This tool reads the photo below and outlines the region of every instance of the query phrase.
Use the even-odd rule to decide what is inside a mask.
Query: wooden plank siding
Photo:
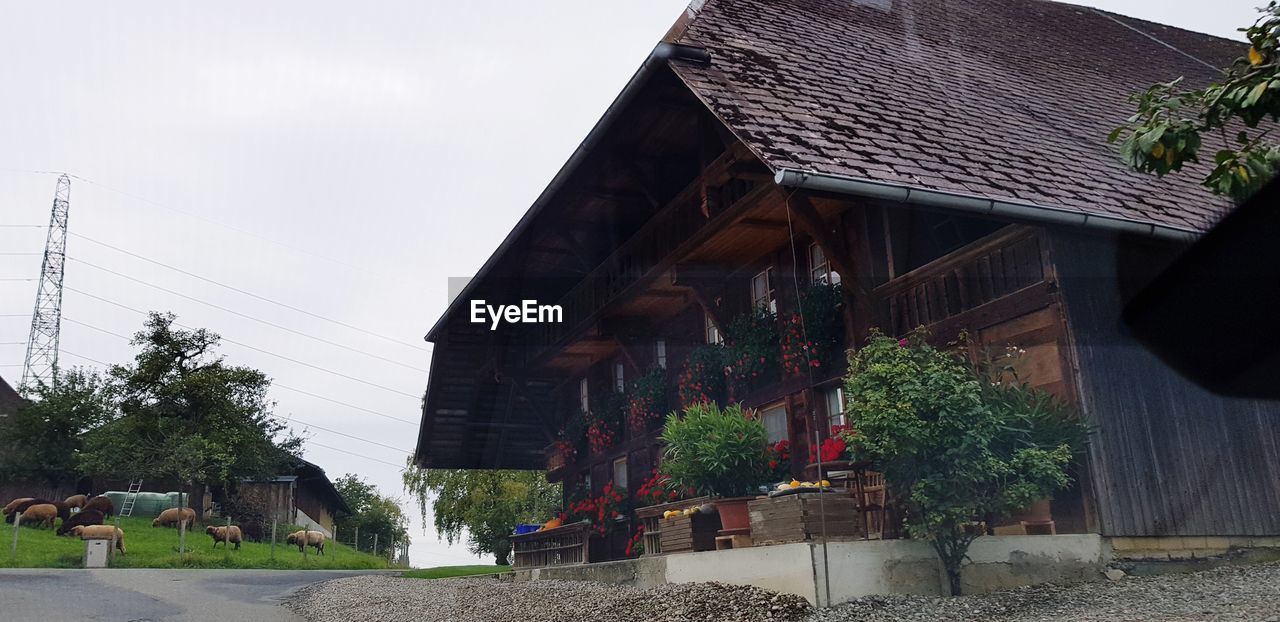
[[[1158,258],[1171,256],[1171,249],[1128,249],[1134,260],[1128,262],[1116,241],[1057,232],[1052,238],[1078,370],[1080,405],[1097,428],[1090,450],[1090,468],[1100,532],[1109,536],[1255,536],[1280,534],[1280,404],[1216,396],[1180,377],[1132,339],[1119,322],[1125,293],[1146,275],[1130,275],[1134,271],[1150,273],[1161,268]],[[1242,338],[1247,338],[1249,327],[1241,327]]]

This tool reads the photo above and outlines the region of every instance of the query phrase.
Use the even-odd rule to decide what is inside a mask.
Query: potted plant
[[[662,436],[666,448],[660,471],[676,488],[683,489],[690,488],[700,494],[712,496],[722,524],[722,532],[744,534],[750,531],[747,503],[771,477],[766,451],[767,437],[764,425],[754,414],[734,405],[722,409],[715,403],[707,402],[686,407],[683,417],[673,413],[669,415]]]
[[[776,316],[764,309],[758,309],[739,315],[730,323],[726,337],[726,367],[732,380],[735,393],[752,389],[776,377],[779,354],[779,339]]]
[[[621,436],[622,408],[622,397],[613,391],[590,397],[590,412],[583,415],[586,422],[586,435],[589,449],[592,455],[600,455],[615,445]]]
[[[656,366],[653,370],[631,383],[627,392],[626,417],[628,430],[632,436],[640,435],[650,430],[655,422],[660,421],[667,410],[667,382],[665,370]]]
[[[724,347],[717,345],[703,345],[692,350],[685,361],[678,378],[678,390],[681,408],[696,404],[710,402],[719,402],[724,398],[725,382]]]
[[[785,320],[782,332],[781,355],[783,372],[790,376],[800,375],[809,369],[820,370],[832,363],[832,354],[839,349],[839,309],[842,302],[842,294],[839,285],[814,284],[801,296],[798,313],[793,313]]]

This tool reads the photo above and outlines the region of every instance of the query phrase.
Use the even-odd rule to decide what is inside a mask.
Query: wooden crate
[[[635,510],[635,514],[642,520],[645,528],[643,539],[645,550],[644,556],[651,556],[660,555],[666,552],[662,545],[662,532],[675,519],[662,519],[662,513],[671,510],[683,510],[687,508],[700,506],[709,502],[709,497],[704,496],[692,499],[639,508]],[[673,523],[672,528],[677,529]]]
[[[755,545],[777,544],[820,540],[824,531],[828,539],[861,539],[866,536],[861,515],[853,498],[845,494],[835,493],[801,493],[770,498],[762,497],[749,502],[748,508],[751,524],[751,535]]]
[[[661,520],[660,547],[663,554],[699,551],[710,551],[716,549],[715,539],[720,528],[719,514],[714,513],[708,514],[699,513],[688,516],[680,516]]]

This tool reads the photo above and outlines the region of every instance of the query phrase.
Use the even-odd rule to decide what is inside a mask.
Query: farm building
[[[323,532],[329,537],[333,537],[335,516],[341,513],[352,513],[322,468],[310,462],[298,459],[298,466],[290,473],[262,481],[249,481],[241,483],[238,493],[241,498],[252,499],[255,504],[265,508],[265,520],[275,517],[282,522],[295,524]]]
[[[745,313],[764,308],[783,337],[803,305],[834,289],[829,328],[836,343],[811,370],[768,370],[757,378],[723,378],[735,400],[760,412],[772,442],[786,440],[801,457],[843,418],[844,348],[856,348],[872,330],[899,336],[923,325],[940,343],[966,332],[973,348],[1020,349],[1020,377],[1076,406],[1095,427],[1084,472],[1074,488],[1052,500],[1053,533],[1037,543],[1099,542],[1107,554],[1165,556],[1275,542],[1280,533],[1280,405],[1214,396],[1179,377],[1130,338],[1119,322],[1127,298],[1230,208],[1187,174],[1158,179],[1127,170],[1105,137],[1132,112],[1127,94],[1179,76],[1204,84],[1243,52],[1242,44],[1077,6],[1029,0],[783,0],[695,0],[650,55],[584,141],[426,337],[435,344],[415,461],[426,468],[543,469],[567,491],[598,495],[609,483],[633,496],[661,459],[660,420],[602,422],[591,415],[628,399],[636,380],[660,378],[663,402],[678,405],[683,378],[707,346],[734,341]],[[559,304],[562,322],[492,324],[473,319],[476,300],[488,305]],[[585,562],[624,558],[628,529],[592,542]],[[565,447],[565,429],[595,425],[590,446]],[[884,583],[866,587],[867,592],[912,590]],[[786,360],[786,338],[774,345]]]

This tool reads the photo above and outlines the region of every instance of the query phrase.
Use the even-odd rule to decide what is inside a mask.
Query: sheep
[[[242,521],[240,525],[243,538],[248,541],[260,543],[264,540],[265,528],[261,521],[253,520]]]
[[[35,500],[31,497],[19,497],[21,498],[16,498],[9,502],[3,509],[3,514],[8,515],[13,513],[17,506],[25,502]]]
[[[114,505],[108,497],[99,495],[89,499],[86,503],[82,510],[94,509],[100,511],[106,517],[114,516],[115,510]]]
[[[165,526],[176,526],[180,521],[185,523],[189,526],[195,521],[195,513],[193,509],[189,508],[170,508],[161,512],[157,518],[153,520],[152,527]]]
[[[124,533],[120,528],[109,525],[77,525],[71,529],[71,533],[83,540],[92,539],[109,539],[114,535],[116,542],[116,548],[122,555],[126,553],[124,541]]]
[[[38,498],[29,498],[12,505],[12,510],[6,514],[5,521],[13,524],[16,514],[26,512],[32,505],[53,504],[49,500]]]
[[[58,536],[66,535],[71,532],[74,527],[78,526],[101,525],[105,519],[101,511],[89,509],[91,510],[84,510],[75,514],[68,519],[63,521],[57,532]]]
[[[51,530],[54,526],[54,521],[59,515],[59,509],[53,504],[46,503],[42,504],[31,505],[22,512],[22,522],[34,526],[46,524]]]
[[[240,549],[242,534],[239,526],[232,525],[230,526],[210,526],[206,527],[206,533],[210,535],[213,539],[213,546],[216,548],[217,543],[222,542],[225,548],[228,543],[234,543],[237,550]]]
[[[298,545],[299,551],[304,552],[305,546],[314,546],[320,555],[324,555],[324,549],[325,537],[324,532],[299,530],[288,535],[285,541],[289,544],[294,544]]]
[[[81,494],[76,494],[65,499],[64,502],[68,507],[72,507],[80,509],[83,509],[88,500],[87,495]]]

